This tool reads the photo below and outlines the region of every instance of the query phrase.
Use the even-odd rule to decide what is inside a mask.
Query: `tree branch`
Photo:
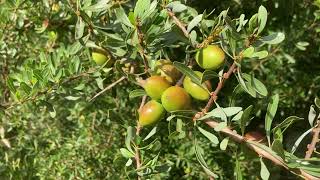
[[[175,16],[174,12],[173,12],[169,9],[167,8],[168,15],[172,18],[175,24],[180,28],[183,33],[184,33],[185,37],[189,38],[189,34],[186,28],[185,29],[185,25]]]
[[[141,168],[141,164],[140,155],[139,148],[136,144],[135,149],[135,158],[134,156],[136,163],[136,168],[137,170]],[[139,112],[141,111],[146,102],[147,98],[147,97],[145,94],[142,98],[142,100],[139,108]],[[139,136],[140,135],[141,127],[138,121],[137,120],[136,135],[137,136]],[[138,178],[136,179],[140,180],[141,178],[138,174]]]
[[[102,94],[116,85],[125,79],[127,78],[124,76],[122,77],[108,86],[98,93],[92,97],[89,101],[89,102],[93,100]]]
[[[255,144],[259,144],[264,145],[260,143],[255,141],[254,142],[256,143],[250,143],[250,140],[245,139],[244,137],[236,133],[236,131],[234,131],[228,127],[225,128],[220,131],[220,132],[231,138],[231,140],[232,140],[238,143],[246,143],[244,144],[255,152],[261,157],[268,159],[273,162],[273,163],[283,167],[288,170],[295,174],[296,174],[310,180],[315,180],[320,178],[315,177],[300,169],[290,169],[283,160],[275,157],[268,152],[256,145]],[[209,121],[205,121],[206,124],[212,128],[213,128],[217,127],[219,123],[215,121],[211,120],[207,120]]]
[[[317,124],[313,129],[312,132],[313,132],[313,136],[312,140],[310,144],[308,144],[306,153],[305,158],[306,159],[310,159],[316,147],[316,145],[319,141],[320,127],[320,119],[319,121],[318,119]]]
[[[224,74],[222,78],[218,84],[216,88],[211,94],[211,96],[207,104],[204,109],[200,112],[199,112],[193,117],[193,121],[195,121],[203,116],[209,111],[213,104],[217,99],[220,91],[223,87],[226,81],[236,69],[236,64],[235,62],[230,66],[229,70],[225,73]]]

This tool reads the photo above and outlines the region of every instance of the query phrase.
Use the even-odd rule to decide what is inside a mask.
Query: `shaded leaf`
[[[279,95],[277,94],[272,96],[267,108],[267,112],[265,118],[265,128],[268,141],[268,142],[270,146],[270,136],[271,132],[270,134],[271,126],[272,122],[277,111],[279,99]]]
[[[219,141],[217,137],[213,134],[205,130],[200,127],[198,127],[198,130],[206,137],[214,144],[216,145],[219,144]]]
[[[244,110],[240,120],[240,126],[242,134],[242,136],[243,134],[244,136],[245,128],[250,120],[251,120],[250,116],[251,112],[253,109],[253,105],[251,105]]]
[[[129,94],[129,98],[132,99],[130,98],[140,97],[146,95],[146,92],[142,89],[138,89],[131,91]]]

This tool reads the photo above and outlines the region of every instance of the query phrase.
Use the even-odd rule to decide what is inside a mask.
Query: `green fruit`
[[[207,47],[200,50],[196,53],[196,57],[195,58],[198,65],[204,69],[216,70],[224,64],[225,54],[224,52],[219,46],[215,45],[208,45]]]
[[[139,113],[139,124],[142,126],[146,126],[151,125],[155,123],[160,120],[163,116],[165,112],[165,111],[162,105],[154,100],[151,100],[143,106]]]
[[[171,86],[169,82],[163,77],[159,76],[152,76],[148,78],[143,86],[148,96],[155,100],[160,100],[162,95],[165,90]]]
[[[208,91],[211,91],[211,83],[208,81],[204,82],[203,85],[204,87],[202,87],[193,82],[192,81],[188,76],[184,79],[183,83],[184,89],[195,99],[204,101],[209,99],[210,95]],[[202,78],[202,73],[198,71],[195,71],[195,74],[200,78]],[[207,90],[204,88],[205,87],[207,88]]]
[[[95,64],[102,65],[108,60],[108,57],[102,53],[93,51],[92,54],[92,59],[97,63]]]
[[[169,88],[162,94],[162,95],[161,99],[163,107],[169,112],[179,110],[184,110],[189,108],[190,106],[191,100],[189,94],[182,88],[178,86],[173,86]]]
[[[166,78],[166,80],[172,84],[173,84],[178,81],[181,76],[181,72],[175,68],[175,67],[170,60],[158,60],[156,63],[155,69],[156,73],[161,75],[162,76]]]

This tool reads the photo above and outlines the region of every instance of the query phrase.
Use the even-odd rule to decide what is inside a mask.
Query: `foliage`
[[[320,64],[319,60],[320,46],[320,1],[290,1],[272,0],[256,1],[248,0],[212,1],[208,0],[198,1],[145,0],[131,1],[107,0],[45,0],[41,1],[19,0],[0,0],[0,65],[1,69],[0,84],[0,134],[2,146],[0,150],[0,174],[3,179],[112,179],[146,178],[157,179],[206,179],[210,176],[225,179],[269,179],[297,178],[290,172],[297,168],[320,178],[319,155],[314,151],[311,159],[304,159],[307,144],[311,142],[312,132],[319,126],[320,100]],[[193,122],[196,113],[206,106],[207,102],[193,101],[191,110],[168,113],[157,125],[140,129],[137,123],[139,106],[145,93],[140,86],[139,82],[155,72],[156,60],[170,59],[176,68],[198,85],[210,79],[214,90],[222,81],[224,86],[218,94],[212,94],[215,98],[207,112]],[[224,66],[215,71],[202,69],[196,65],[194,58],[198,50],[210,44],[220,45],[228,56]],[[240,143],[222,133],[228,126],[242,135],[257,130],[267,137],[265,142],[247,141]],[[289,171],[277,166],[251,151],[246,145],[257,147],[276,159],[283,160]],[[97,50],[104,52],[111,61],[99,66],[92,60],[91,52]],[[219,124],[213,129],[205,124],[212,118]],[[225,75],[234,62],[235,72],[225,79]],[[140,168],[136,168],[137,151],[142,163]],[[201,79],[195,74],[194,70],[204,72]]]

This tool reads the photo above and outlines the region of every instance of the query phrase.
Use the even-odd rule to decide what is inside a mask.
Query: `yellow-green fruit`
[[[159,74],[164,77],[172,84],[176,82],[181,76],[181,72],[175,68],[175,67],[170,60],[158,60],[156,63],[155,70],[157,74]]]
[[[188,76],[184,78],[183,84],[184,88],[194,99],[201,100],[208,100],[210,96],[209,93],[211,90],[211,83],[208,81],[204,82],[203,85],[204,87],[202,87],[193,82],[192,81]],[[200,78],[202,78],[202,73],[198,71],[195,71],[195,74]],[[207,90],[204,88],[205,87],[207,88]]]
[[[165,112],[165,111],[162,105],[154,100],[151,100],[143,106],[139,113],[139,124],[142,126],[146,126],[151,125],[155,123],[160,120],[163,116]]]
[[[179,110],[184,110],[189,108],[190,106],[191,100],[189,94],[182,88],[178,86],[173,86],[169,88],[162,94],[162,95],[161,99],[163,107],[169,112]]]
[[[162,95],[165,90],[171,86],[169,82],[163,77],[159,76],[152,76],[148,78],[143,86],[148,96],[155,100],[160,100]]]
[[[92,54],[92,59],[97,63],[95,64],[102,65],[108,60],[108,57],[105,55],[99,52],[97,52],[93,51]]]
[[[209,45],[205,48],[203,48],[196,53],[196,57],[195,58],[199,66],[205,69],[215,70],[222,66],[224,64],[225,54],[224,52],[219,46],[215,45]]]

